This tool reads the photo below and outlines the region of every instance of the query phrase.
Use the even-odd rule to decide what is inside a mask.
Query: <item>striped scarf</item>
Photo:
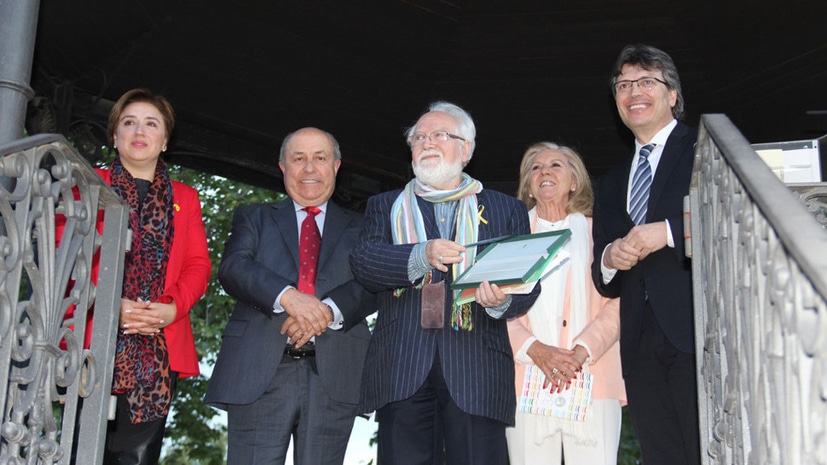
[[[462,172],[462,180],[457,188],[450,190],[436,190],[414,179],[408,183],[394,203],[391,211],[392,233],[394,244],[407,244],[424,242],[428,239],[422,215],[415,197],[420,197],[431,203],[458,201],[454,242],[461,244],[477,242],[479,219],[477,194],[483,190],[483,184]],[[456,329],[464,329],[469,331],[473,328],[470,311],[470,305],[457,306],[456,301],[461,291],[454,291],[452,310],[452,326]],[[452,270],[453,279],[462,274],[475,261],[476,247],[472,247],[467,250],[463,261],[453,265]]]

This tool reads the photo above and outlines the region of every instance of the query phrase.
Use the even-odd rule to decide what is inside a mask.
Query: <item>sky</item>
[[[376,447],[369,444],[370,439],[374,434],[378,425],[373,418],[365,419],[360,417],[356,419],[346,454],[345,458],[344,465],[357,465],[368,464],[372,459],[374,464],[376,463]]]
[[[374,464],[376,463],[376,447],[369,444],[370,439],[376,430],[378,424],[372,418],[368,420],[360,417],[355,420],[354,426],[345,456],[344,465],[367,465],[372,459]],[[285,463],[287,465],[293,465],[292,454],[292,445]]]

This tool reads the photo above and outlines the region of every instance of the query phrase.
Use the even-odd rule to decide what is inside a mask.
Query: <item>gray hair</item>
[[[292,138],[297,132],[307,128],[301,128],[286,135],[282,143],[279,154],[279,160],[282,164],[286,162],[286,155],[285,153],[287,146]],[[326,131],[316,128],[312,128],[318,130],[325,134],[330,141],[333,148],[334,156],[334,160],[341,160],[342,157],[339,144],[335,137],[330,133]]]
[[[468,163],[471,160],[475,147],[476,128],[472,118],[469,113],[460,107],[452,103],[444,101],[437,101],[430,104],[427,112],[420,115],[420,119],[425,114],[431,112],[440,112],[448,114],[457,120],[458,125],[456,130],[457,134],[470,143],[470,148],[468,154]],[[406,139],[410,139],[416,130],[416,123],[405,131],[405,135]]]
[[[651,46],[642,44],[627,45],[620,53],[615,64],[610,82],[610,86],[613,94],[616,98],[615,85],[624,65],[636,65],[648,70],[659,70],[662,72],[667,88],[677,90],[677,95],[676,103],[672,110],[673,116],[677,119],[682,119],[684,115],[684,100],[682,95],[681,84],[676,65],[672,59],[668,54],[661,50]]]

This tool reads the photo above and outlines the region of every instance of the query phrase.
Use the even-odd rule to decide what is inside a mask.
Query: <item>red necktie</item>
[[[315,295],[315,285],[318,259],[321,243],[321,237],[315,219],[316,215],[322,211],[316,207],[304,207],[307,215],[302,224],[301,231],[299,249],[300,268],[299,270],[300,274],[298,282],[298,290],[307,294]]]

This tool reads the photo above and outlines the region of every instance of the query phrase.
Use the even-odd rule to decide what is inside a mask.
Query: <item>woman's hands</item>
[[[177,307],[175,302],[167,304],[158,302],[138,301],[122,298],[120,309],[120,319],[119,326],[124,334],[154,335],[173,321],[177,313]]]
[[[544,344],[538,340],[531,344],[526,353],[532,360],[544,373],[546,377],[543,387],[544,389],[551,385],[551,393],[558,393],[568,388],[571,381],[581,369],[588,356],[586,349],[580,345],[575,346],[575,350],[568,350]]]

